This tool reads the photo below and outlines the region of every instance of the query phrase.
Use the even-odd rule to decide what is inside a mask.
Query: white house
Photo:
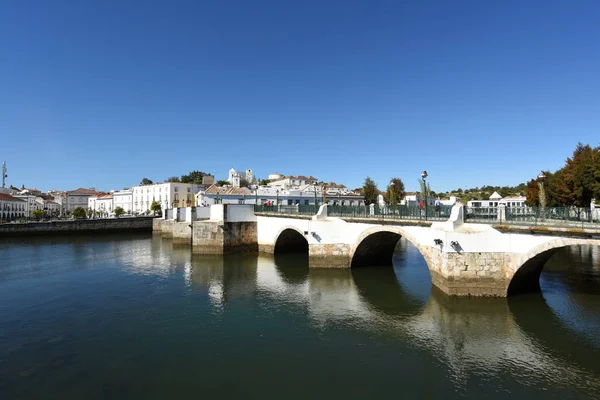
[[[36,196],[35,200],[36,204],[36,209],[43,210],[45,215],[50,216],[54,216],[60,214],[60,205],[54,201],[47,199],[53,197],[46,195],[41,196]]]
[[[72,212],[75,208],[80,207],[87,209],[88,207],[88,199],[93,196],[98,195],[96,194],[100,193],[93,189],[88,189],[80,188],[75,190],[66,192],[66,211]]]
[[[269,186],[274,187],[286,189],[296,187],[300,187],[306,185],[317,185],[318,179],[312,176],[307,177],[302,175],[298,176],[293,176],[289,175],[281,179],[270,182]]]
[[[7,222],[15,220],[17,218],[23,218],[27,216],[26,201],[15,197],[9,194],[5,193],[0,193],[0,222]]]
[[[400,205],[405,205],[411,207],[419,207],[422,199],[420,192],[406,192],[404,198],[400,201]],[[428,207],[435,207],[436,198],[432,196],[427,196],[427,203]]]
[[[28,217],[32,217],[32,212],[38,209],[41,209],[40,205],[36,202],[36,196],[31,194],[26,193],[28,194],[18,194],[12,195],[16,198],[23,200],[25,203],[25,208],[26,216]]]
[[[158,183],[160,184],[135,186],[131,189],[133,197],[133,214],[140,214],[149,213],[152,202],[155,201],[159,203],[162,210],[179,207],[190,207],[195,203],[194,194],[200,191],[204,186],[200,184],[177,183],[173,182]]]
[[[133,214],[133,191],[130,189],[125,189],[123,190],[115,191],[112,193],[113,199],[113,203],[114,209],[120,207],[124,210],[125,214]]]
[[[525,207],[526,196],[516,196],[508,197],[504,198],[495,191],[489,198],[488,200],[471,200],[467,202],[467,207],[480,208],[493,208],[497,207],[502,204],[508,207]]]

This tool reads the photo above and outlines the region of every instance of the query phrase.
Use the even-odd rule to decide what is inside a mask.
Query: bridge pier
[[[350,268],[350,246],[345,244],[341,244],[309,244],[309,268]]]

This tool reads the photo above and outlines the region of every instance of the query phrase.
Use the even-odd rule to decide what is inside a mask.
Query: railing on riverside
[[[533,226],[541,225],[548,226],[569,226],[585,228],[587,226],[596,228],[600,223],[598,216],[594,216],[590,208],[566,207],[545,207],[547,208],[525,206],[521,207],[510,207],[506,206],[502,211],[501,207],[465,207],[465,220],[468,222],[482,222],[496,224],[528,225]]]
[[[382,206],[352,206],[328,205],[327,210],[327,215],[331,217],[352,218],[387,219],[418,220],[447,220],[450,215],[452,206],[427,207],[427,211],[415,206]],[[310,205],[281,205],[277,206],[255,205],[255,212],[271,214],[292,215],[315,215],[318,211],[318,206]]]

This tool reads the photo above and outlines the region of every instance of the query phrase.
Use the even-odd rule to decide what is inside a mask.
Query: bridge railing
[[[441,205],[437,207],[428,207],[427,210],[421,209],[417,206],[405,206],[401,205],[395,206],[356,206],[334,205],[328,205],[327,210],[327,215],[332,217],[351,218],[388,219],[415,220],[447,220],[450,215],[452,207]],[[288,215],[315,215],[318,210],[318,206],[310,205],[255,205],[255,212],[262,213]]]
[[[600,219],[597,215],[595,216],[590,208],[568,207],[545,207],[547,208],[525,206],[519,207],[502,207],[466,207],[465,218],[467,222],[500,223],[504,224],[527,225],[567,226],[584,227],[589,226],[596,227],[600,227]]]

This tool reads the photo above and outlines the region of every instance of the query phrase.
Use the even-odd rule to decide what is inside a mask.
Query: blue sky
[[[136,185],[144,176],[157,181],[196,170],[210,172],[223,180],[231,167],[241,170],[251,167],[262,179],[272,172],[309,175],[358,187],[368,174],[383,188],[393,175],[403,179],[408,189],[416,189],[421,170],[428,170],[433,191],[485,185],[514,185],[536,176],[540,169],[559,169],[578,142],[600,145],[600,2],[596,1],[300,1],[31,1],[7,1],[0,2],[0,158],[9,164],[9,184],[66,189],[94,186],[105,191]]]

